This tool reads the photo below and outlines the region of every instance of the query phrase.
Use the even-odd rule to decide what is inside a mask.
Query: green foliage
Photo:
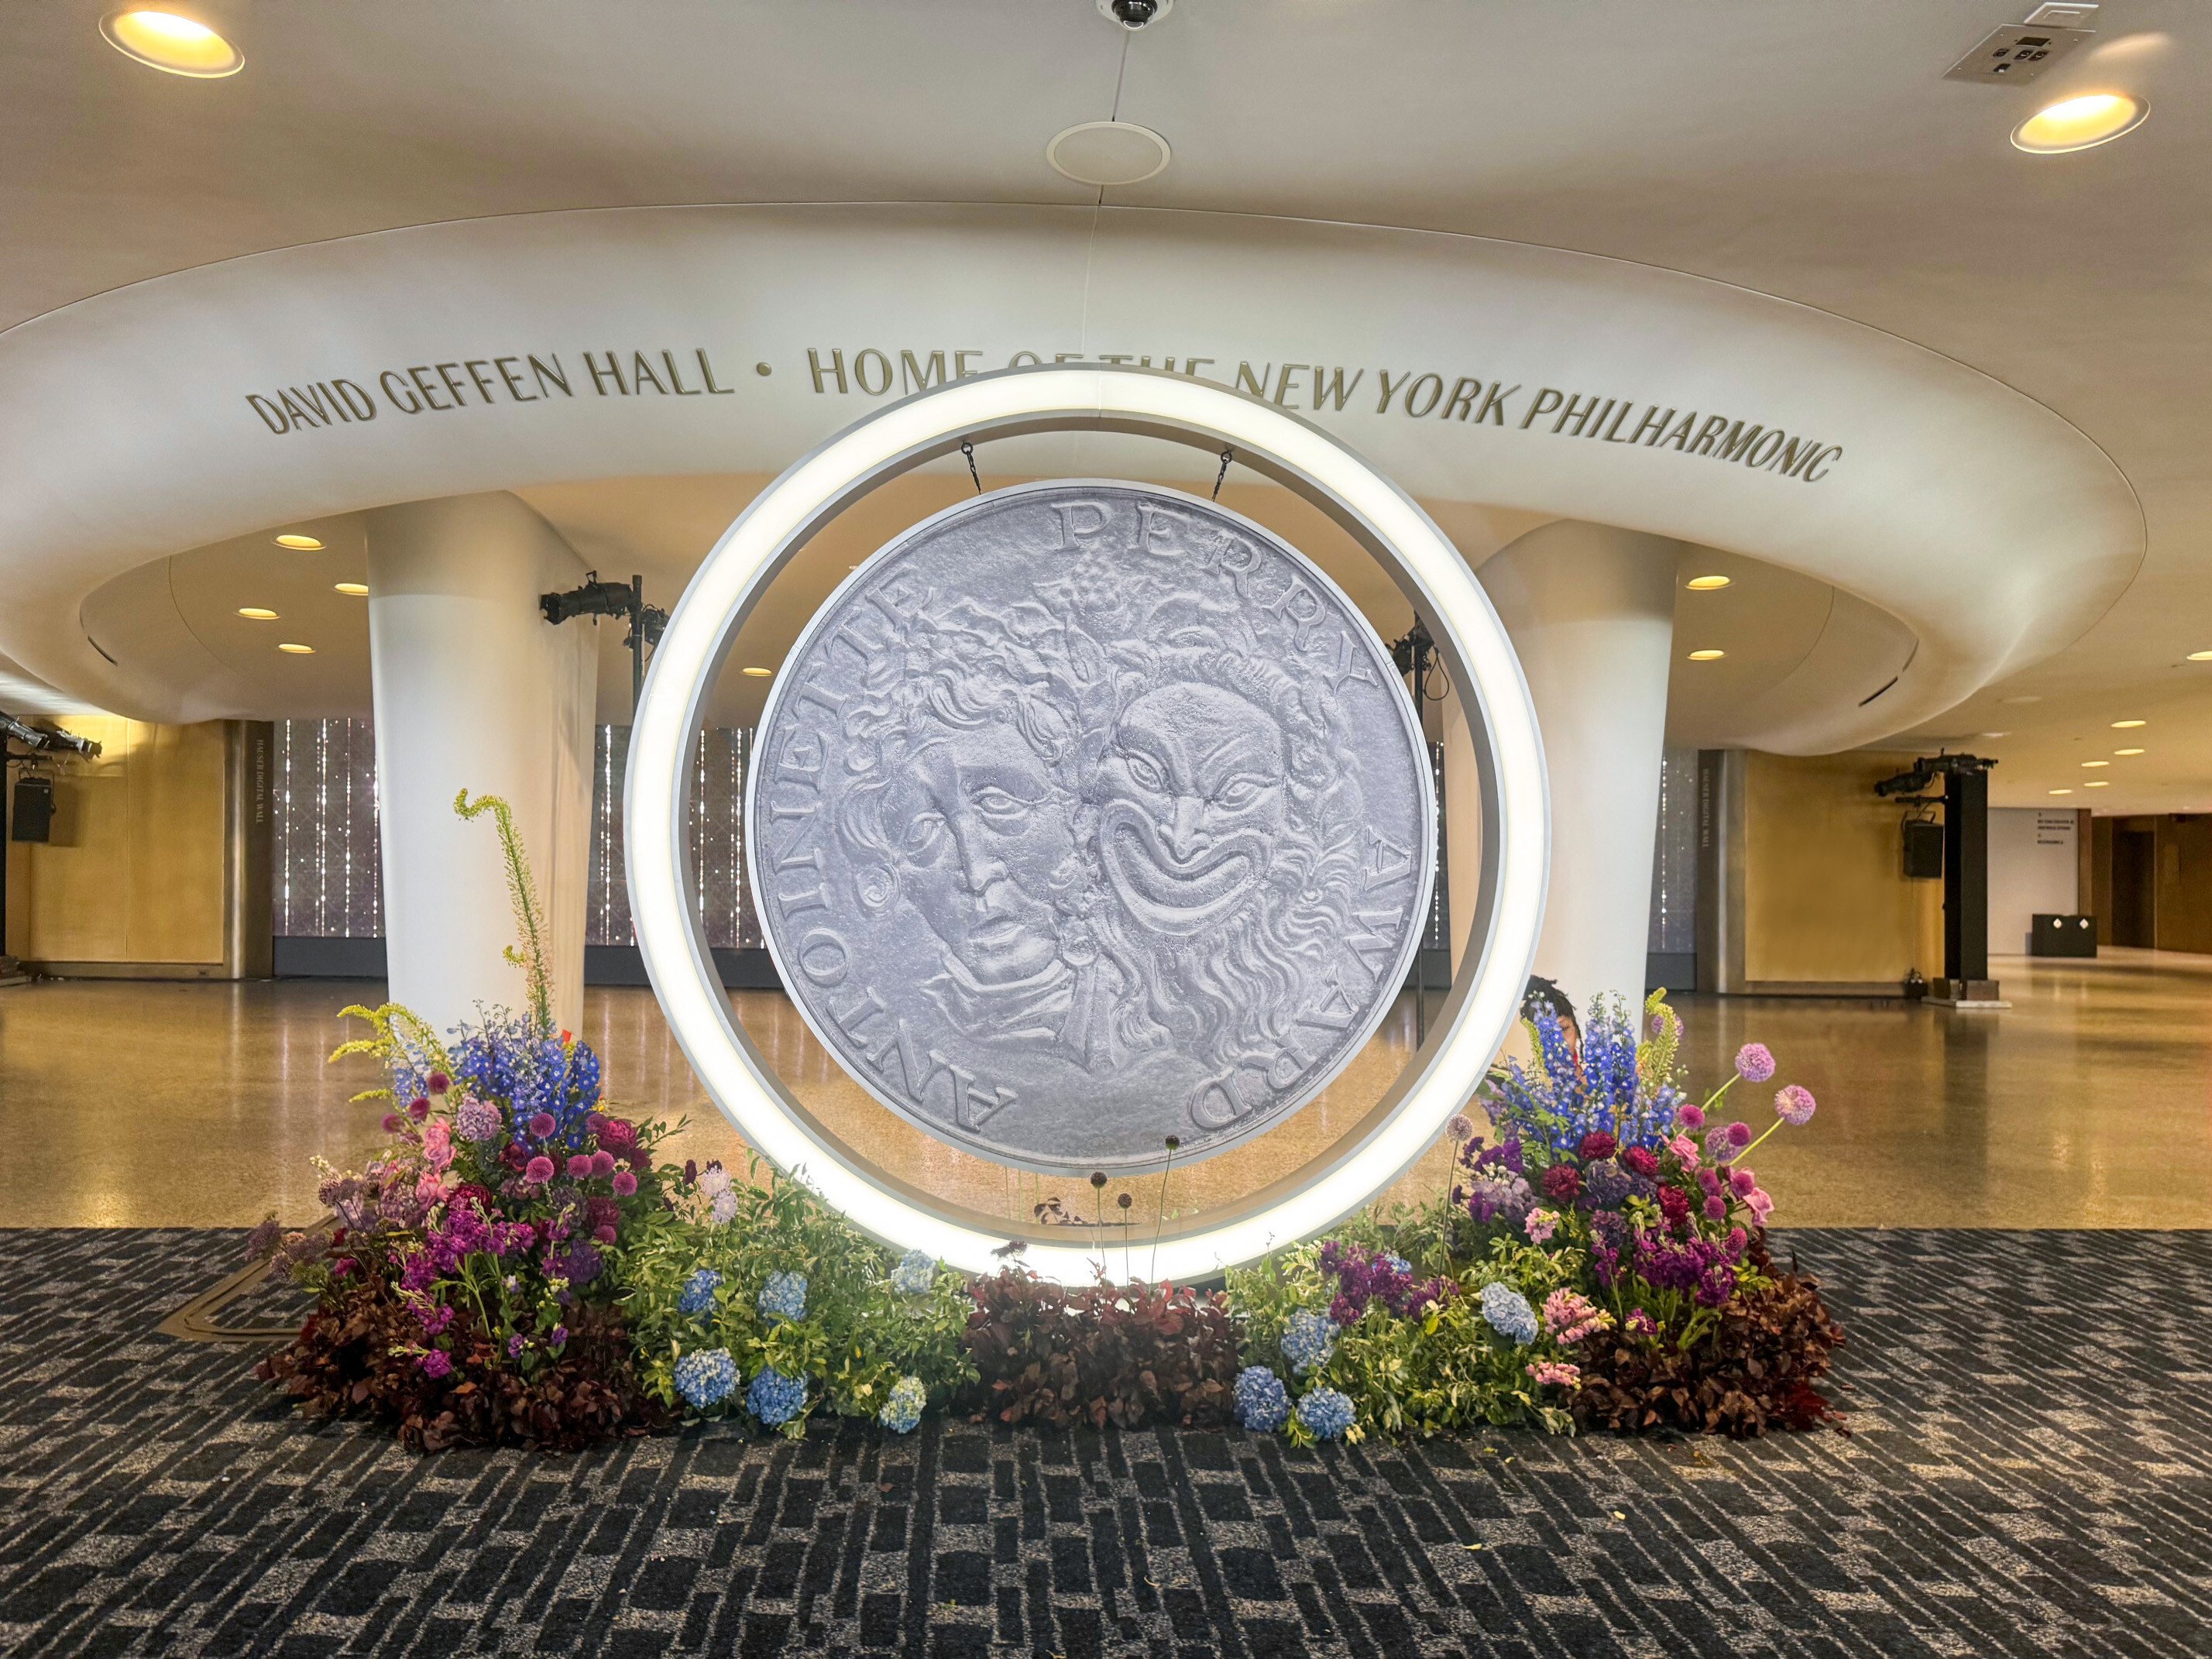
[[[451,1071],[447,1053],[434,1028],[403,1004],[387,1003],[374,1008],[353,1004],[341,1011],[340,1018],[359,1018],[372,1025],[372,1036],[349,1040],[335,1049],[328,1058],[331,1064],[349,1057],[365,1056],[377,1060],[389,1076],[425,1076],[434,1071]],[[353,1101],[395,1098],[395,1091],[389,1086],[361,1091],[349,1098]]]
[[[962,1276],[940,1266],[927,1294],[908,1297],[892,1289],[889,1275],[897,1259],[824,1206],[799,1182],[784,1178],[765,1186],[739,1183],[730,1188],[736,1212],[719,1223],[696,1195],[645,1217],[615,1251],[615,1269],[629,1290],[623,1304],[646,1391],[667,1407],[686,1410],[674,1388],[675,1364],[687,1352],[726,1347],[743,1380],[769,1368],[809,1382],[806,1410],[783,1426],[795,1438],[817,1405],[843,1415],[875,1416],[902,1375],[919,1376],[933,1405],[939,1405],[975,1376],[963,1338],[970,1306]],[[758,1311],[757,1298],[770,1273],[800,1273],[807,1279],[805,1314],[799,1320],[768,1320]],[[678,1306],[687,1281],[702,1267],[721,1273],[711,1310],[693,1317]],[[745,1410],[743,1383],[705,1416],[737,1418]],[[671,1186],[680,1178],[673,1170],[661,1172]]]
[[[533,876],[508,804],[501,797],[483,794],[471,802],[465,787],[456,795],[455,810],[463,819],[471,821],[489,810],[494,816],[501,844],[506,877],[521,946],[505,947],[505,959],[525,970],[532,1024],[540,1034],[550,1035],[554,1030],[550,977],[538,897]]]

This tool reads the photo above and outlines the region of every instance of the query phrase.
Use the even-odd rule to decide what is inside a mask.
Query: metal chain
[[[982,492],[975,458],[974,447],[971,441],[963,440],[960,445],[961,452],[966,459],[977,495]]]
[[[1212,499],[1218,501],[1230,465],[1233,458],[1233,447],[1225,445],[1220,454],[1220,465],[1212,495]]]

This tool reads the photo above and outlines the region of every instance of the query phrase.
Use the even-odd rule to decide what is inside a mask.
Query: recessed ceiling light
[[[2113,729],[2129,729],[2143,727],[2148,722],[2142,719],[2119,720],[2111,723]]]
[[[2114,751],[2115,755],[2122,757],[2130,757],[2142,755],[2146,750],[2138,747],[2120,748]]]
[[[2026,705],[2039,702],[2042,699],[2039,694],[2029,694],[2008,696],[2001,699],[2001,702],[2008,705]]]
[[[2100,759],[2094,759],[2081,763],[2081,766],[2087,769],[2096,769],[2108,767],[2110,763],[2108,760]]]
[[[1079,183],[1096,186],[1121,186],[1152,179],[1166,168],[1171,157],[1169,143],[1159,133],[1137,124],[1110,120],[1079,124],[1057,133],[1046,147],[1046,160],[1058,173]]]
[[[1691,651],[1688,654],[1688,660],[1704,662],[1722,659],[1725,655],[1725,651],[1715,648],[1707,648]]]
[[[2212,661],[2212,650],[2189,653],[2186,659],[2194,662],[2204,662]]]
[[[2037,155],[2061,154],[2085,149],[2112,140],[2139,125],[2148,114],[2148,101],[2129,94],[2100,93],[2079,95],[2047,106],[2014,129],[2011,142],[2019,150]]]
[[[335,591],[340,593],[354,597],[366,597],[369,591],[365,584],[348,581],[334,584]]]
[[[2086,781],[2084,787],[2093,788],[2110,787],[2109,781],[2099,780]]]
[[[234,74],[243,67],[243,53],[216,31],[192,18],[173,11],[146,8],[130,8],[110,14],[100,23],[101,34],[116,48],[138,62],[163,71],[194,78],[220,78]]]
[[[304,643],[290,642],[280,643],[277,648],[283,653],[302,655],[313,653],[315,648]]]
[[[273,620],[277,618],[278,613],[272,610],[262,607],[240,607],[236,614],[245,618],[255,620]]]
[[[2074,792],[2069,787],[2052,788],[2048,793],[2052,795],[2057,796],[2069,795]]]
[[[743,675],[754,678],[771,678],[775,671],[769,667],[757,666],[745,666],[740,671]]]
[[[2009,736],[2008,732],[2002,731],[1982,732],[1978,734],[1982,739],[1998,739]]]
[[[275,539],[277,545],[293,550],[321,550],[325,544],[314,537],[295,533],[279,534]]]
[[[1706,574],[1690,578],[1685,585],[1688,589],[1695,591],[1711,591],[1726,587],[1730,585],[1732,578],[1723,574]]]

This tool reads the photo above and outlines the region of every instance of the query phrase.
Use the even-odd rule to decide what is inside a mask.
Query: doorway
[[[2123,946],[2154,947],[2156,941],[2155,866],[2156,831],[2116,825],[2112,836],[2112,944]]]

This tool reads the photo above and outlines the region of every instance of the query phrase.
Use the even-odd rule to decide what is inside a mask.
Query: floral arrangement
[[[896,1255],[824,1208],[799,1180],[656,1160],[668,1127],[614,1109],[592,1048],[554,1025],[534,884],[504,802],[460,797],[457,811],[496,820],[518,923],[529,1012],[489,1011],[442,1038],[403,1006],[348,1008],[369,1030],[336,1052],[379,1065],[385,1147],[358,1172],[319,1166],[328,1231],[257,1228],[249,1249],[314,1293],[317,1307],[295,1340],[257,1370],[315,1415],[374,1417],[417,1449],[507,1442],[561,1449],[691,1420],[728,1420],[797,1437],[817,1413],[874,1419],[888,1432],[910,1432],[933,1406],[1055,1426],[1236,1423],[1304,1443],[1528,1423],[1552,1432],[1672,1427],[1743,1435],[1834,1419],[1819,1386],[1840,1335],[1810,1279],[1778,1267],[1764,1244],[1773,1204],[1747,1162],[1769,1134],[1813,1118],[1813,1096],[1784,1085],[1763,1132],[1722,1110],[1732,1088],[1771,1082],[1774,1057],[1747,1043],[1731,1077],[1700,1103],[1685,1087],[1677,1016],[1655,994],[1637,1022],[1616,1002],[1601,1002],[1580,1043],[1548,1008],[1533,1018],[1534,1065],[1509,1062],[1486,1086],[1490,1143],[1462,1115],[1450,1125],[1457,1185],[1423,1210],[1369,1218],[1229,1275],[1226,1292],[1135,1283],[1064,1289],[1014,1268],[972,1282],[918,1251]]]
[[[1487,1089],[1493,1145],[1462,1116],[1450,1126],[1460,1181],[1445,1200],[1384,1230],[1365,1219],[1324,1243],[1303,1245],[1230,1277],[1230,1298],[1243,1323],[1246,1365],[1235,1390],[1239,1421],[1300,1442],[1528,1422],[1556,1433],[1581,1422],[1622,1431],[1668,1426],[1753,1435],[1775,1424],[1802,1428],[1834,1417],[1817,1386],[1841,1337],[1809,1279],[1777,1269],[1763,1243],[1772,1201],[1746,1161],[1778,1128],[1809,1122],[1817,1103],[1802,1085],[1782,1086],[1763,1133],[1721,1110],[1732,1088],[1771,1082],[1777,1063],[1762,1044],[1744,1045],[1732,1075],[1700,1103],[1688,1094],[1679,1060],[1680,1020],[1661,993],[1646,1003],[1643,1031],[1619,1002],[1601,1000],[1579,1046],[1548,1006],[1532,1018],[1535,1063],[1508,1062]]]

